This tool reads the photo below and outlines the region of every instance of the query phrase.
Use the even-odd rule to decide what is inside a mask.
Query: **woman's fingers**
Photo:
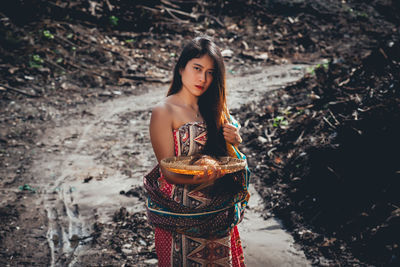
[[[236,129],[238,128],[233,125],[229,123],[225,123],[223,126],[223,129],[226,130],[238,130]]]
[[[234,143],[238,138],[237,139],[236,135],[226,134],[224,134],[224,139],[229,142],[232,143]]]
[[[211,167],[207,166],[204,166],[205,170],[204,173],[204,177],[207,182],[208,179],[209,181],[212,175],[212,172],[210,176],[209,169]]]
[[[210,173],[209,180],[214,180],[219,178],[223,176],[222,174],[221,167],[219,166],[212,166],[211,175]]]
[[[229,137],[233,137],[237,134],[238,134],[236,130],[230,129],[228,129],[224,128],[223,133],[224,137],[231,138]]]
[[[217,168],[217,179],[221,177],[222,177],[222,173],[221,168],[219,165]]]
[[[206,181],[209,180],[209,176],[210,178],[208,171],[208,166],[203,166],[203,174],[201,174],[193,176],[193,178],[196,182],[201,183]]]
[[[214,180],[219,178],[223,176],[222,173],[221,169],[218,165],[218,167],[214,166],[204,166],[204,170],[202,175],[197,175],[193,176],[193,180],[199,183],[201,183]]]
[[[241,139],[238,128],[230,124],[224,124],[223,129],[223,133],[225,140],[231,143],[236,144],[241,143]]]
[[[230,124],[224,124],[223,127],[223,131],[226,132],[238,132],[238,128],[237,128],[234,126]]]
[[[200,182],[202,177],[201,175],[195,175],[194,177],[193,175],[193,180],[196,182]]]
[[[218,175],[218,170],[216,166],[211,166],[213,167],[212,172],[212,180],[214,180],[220,177],[218,177],[219,173]]]

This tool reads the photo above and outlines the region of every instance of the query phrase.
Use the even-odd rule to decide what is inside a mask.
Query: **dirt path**
[[[148,93],[137,96],[125,97],[99,104],[83,112],[81,117],[63,121],[56,121],[57,127],[47,130],[41,142],[43,147],[33,165],[32,176],[37,177],[36,183],[32,184],[38,191],[40,197],[35,205],[45,208],[48,219],[46,236],[51,258],[50,266],[80,266],[82,256],[95,252],[90,246],[92,226],[95,221],[103,223],[109,222],[116,210],[125,206],[129,212],[143,211],[144,205],[138,198],[125,196],[119,193],[141,184],[143,175],[153,166],[155,161],[148,135],[148,123],[151,107],[165,96],[166,86],[153,86]],[[283,230],[281,224],[275,219],[263,220],[262,215],[265,210],[260,197],[252,186],[252,196],[245,219],[240,226],[248,266],[310,266],[304,254],[295,247],[291,236]],[[227,76],[230,90],[228,97],[229,106],[236,107],[255,100],[267,90],[276,89],[303,77],[306,65],[286,65],[255,70],[251,73]],[[154,265],[156,261],[148,261],[146,265]]]

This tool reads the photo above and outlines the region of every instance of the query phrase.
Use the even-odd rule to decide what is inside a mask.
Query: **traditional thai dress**
[[[189,185],[171,184],[166,181],[158,166],[144,178],[144,184],[149,196],[147,205],[149,221],[155,226],[155,243],[159,266],[245,266],[242,246],[237,228],[237,224],[241,221],[249,196],[247,191],[248,183],[248,174],[244,172],[232,178],[243,185],[243,190],[235,194],[224,193],[220,194],[212,194],[212,186],[199,190],[195,189],[200,185]],[[206,125],[202,122],[190,122],[173,131],[176,156],[192,155],[201,152],[207,140]]]

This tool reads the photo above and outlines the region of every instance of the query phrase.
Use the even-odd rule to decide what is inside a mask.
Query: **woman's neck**
[[[180,99],[185,106],[188,106],[194,109],[198,109],[198,97],[186,92],[187,91],[182,90],[175,94],[180,98]]]

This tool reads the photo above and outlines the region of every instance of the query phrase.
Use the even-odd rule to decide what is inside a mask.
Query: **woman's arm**
[[[223,126],[223,133],[225,140],[233,145],[237,146],[238,145],[242,142],[242,139],[239,132],[239,128],[238,128],[233,125],[229,123],[225,123]]]
[[[165,104],[154,107],[152,113],[150,123],[150,137],[154,152],[158,162],[165,158],[171,157],[175,156],[174,149],[173,127],[172,129],[173,121],[172,110]],[[217,179],[217,178],[221,177],[220,170],[214,167],[212,172],[209,176],[206,166],[205,169],[204,175],[197,175],[197,176],[177,174],[169,171],[164,168],[160,167],[165,178],[169,183],[178,184],[199,184]]]

